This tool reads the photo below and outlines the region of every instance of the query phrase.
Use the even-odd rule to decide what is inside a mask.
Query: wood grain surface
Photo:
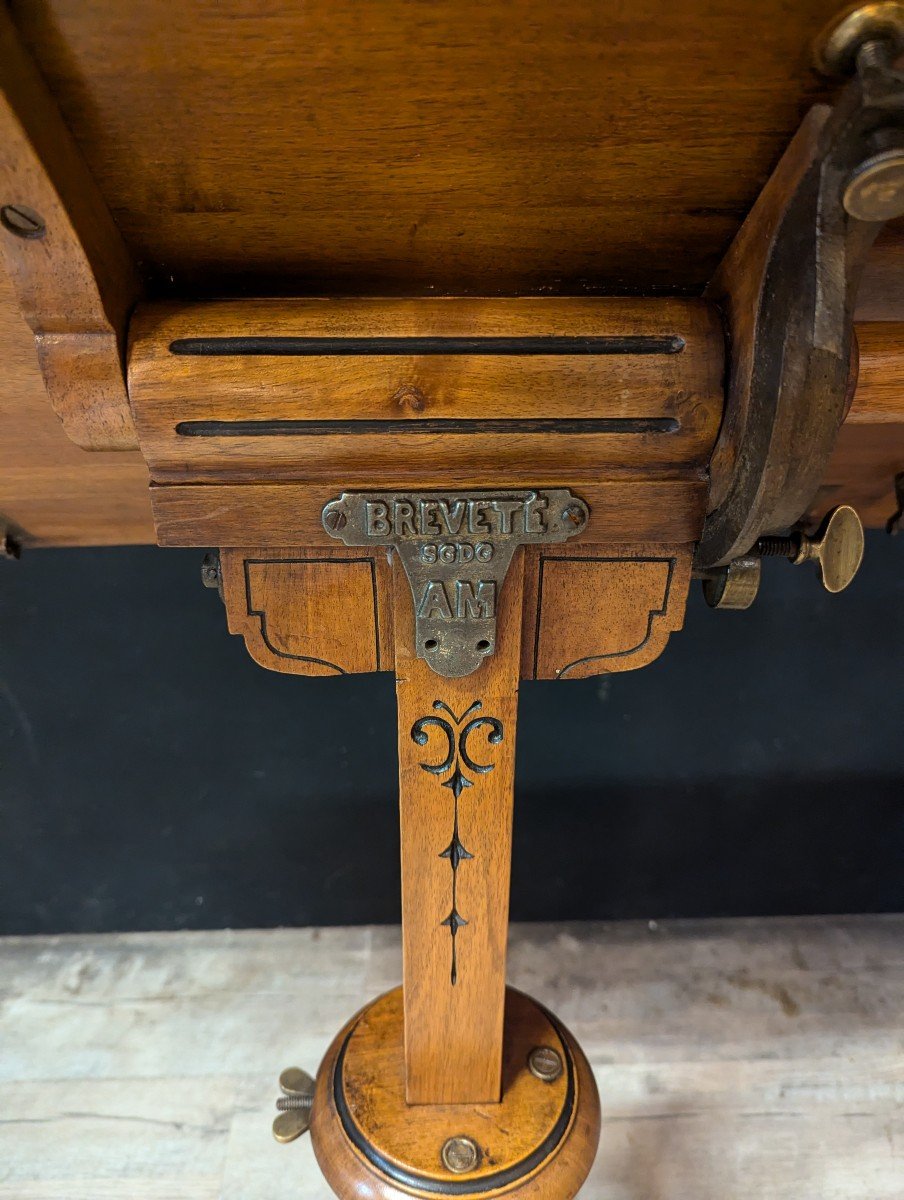
[[[572,679],[636,669],[653,661],[664,649],[670,634],[682,627],[690,579],[693,545],[637,544],[633,545],[569,546],[566,554],[533,550],[525,553],[525,614],[521,668],[523,678]]]
[[[25,545],[104,545],[154,543],[155,535],[148,493],[148,471],[139,451],[100,453],[82,450],[69,439],[49,403],[37,361],[33,336],[19,312],[7,273],[0,268],[0,498],[0,518],[19,535]]]
[[[417,477],[481,476],[491,487],[514,472],[541,474],[567,463],[572,471],[605,475],[608,468],[629,466],[666,476],[705,467],[722,419],[724,354],[722,323],[715,308],[700,301],[575,298],[567,301],[545,298],[486,300],[445,298],[414,301],[382,299],[254,301],[139,307],[130,329],[129,388],[142,450],[156,482],[258,481],[342,476],[372,485],[387,472]],[[597,353],[583,341],[561,353],[516,349],[525,340],[588,339],[602,339]],[[285,353],[269,339],[315,340],[319,348]],[[516,340],[515,352],[487,352],[492,339]],[[396,339],[396,353],[379,352],[375,339]],[[404,352],[410,338],[420,338],[434,347]],[[243,352],[247,338],[259,343],[253,353]]]
[[[459,680],[440,677],[416,654],[414,613],[410,586],[398,561],[393,566],[398,718],[407,1091],[408,1103],[497,1102],[501,1087],[503,1006],[504,1002],[522,602],[522,553],[516,551],[498,599],[495,652],[473,673]]]
[[[349,481],[338,478],[315,484],[276,484],[206,485],[182,484],[151,487],[151,498],[160,545],[167,546],[225,546],[252,541],[272,548],[297,545],[330,546],[336,542],[322,527],[321,516],[324,505],[339,496]],[[699,535],[706,502],[706,483],[701,479],[662,479],[642,482],[635,476],[600,481],[579,478],[564,464],[540,478],[535,474],[516,474],[505,477],[507,488],[567,485],[591,507],[587,527],[572,540],[597,543],[642,538],[649,541],[691,541]],[[419,479],[414,486],[434,491],[475,485],[473,473]],[[412,479],[393,474],[370,482],[388,491],[411,491]],[[477,476],[477,487],[499,486],[499,477],[489,472]]]
[[[552,1009],[585,1048],[598,1081],[603,1115],[600,1149],[580,1200],[898,1200],[904,1165],[901,1083],[904,1071],[900,1032],[904,1016],[904,917],[868,917],[514,926],[509,933],[509,981]],[[279,1071],[293,1063],[313,1072],[337,1031],[365,1000],[399,984],[402,946],[398,928],[314,929],[0,939],[4,1000],[0,1071],[0,1200],[270,1200],[290,1193],[302,1200],[322,1200],[327,1192],[309,1140],[279,1147],[270,1136]]]
[[[460,293],[551,294],[702,291],[810,104],[833,94],[809,69],[809,42],[826,18],[826,1],[737,0],[582,4],[518,3],[501,31],[499,12],[475,0],[442,0],[428,6],[397,0],[371,8],[365,21],[353,0],[272,8],[238,0],[175,7],[167,0],[124,6],[114,0],[14,0],[9,9],[141,271],[159,295]],[[110,544],[153,540],[142,461],[126,453],[102,461],[75,453],[48,408],[32,345],[3,275],[0,283],[0,515],[32,545]],[[886,228],[870,259],[857,307],[867,322],[904,320],[904,225]],[[872,501],[893,446],[904,458],[904,421],[891,422],[898,396],[885,384],[878,402],[855,400],[852,419],[865,421],[873,410],[890,424],[872,462],[861,438],[847,474],[848,498],[875,520]],[[852,442],[843,435],[835,461]]]
[[[134,254],[159,286],[175,294],[266,294],[274,289],[354,294],[581,292],[702,290],[810,103],[828,90],[810,68],[810,45],[836,4],[814,0],[646,0],[601,2],[521,0],[509,9],[477,0],[390,1],[362,6],[359,0],[311,0],[302,7],[245,0],[204,0],[183,7],[164,0],[125,5],[115,0],[13,0],[12,10]]]
[[[904,424],[904,322],[870,322],[857,324],[856,332],[859,349],[859,375],[850,410],[846,419],[846,424]]]
[[[20,237],[4,223],[0,224],[0,254],[14,287],[20,309],[32,329],[49,398],[72,440],[88,449],[136,449],[137,443],[125,387],[125,343],[129,314],[140,293],[140,280],[116,225],[40,74],[23,47],[5,4],[0,11],[0,203],[28,208],[41,236]]]
[[[251,656],[259,665],[282,673],[320,676],[393,670],[394,656],[390,570],[385,553],[370,556],[364,551],[335,546],[321,549],[300,546],[275,553],[265,545],[259,548],[223,549],[220,553],[223,597],[230,633],[241,635]]]
[[[382,1200],[403,1200],[412,1194],[429,1198],[430,1190],[399,1186],[365,1159],[360,1149],[366,1144],[385,1163],[400,1166],[437,1185],[473,1184],[473,1195],[500,1194],[492,1188],[491,1177],[521,1168],[521,1179],[504,1191],[519,1200],[571,1200],[586,1177],[595,1158],[600,1128],[599,1096],[587,1060],[573,1038],[530,998],[510,987],[506,992],[502,1098],[497,1104],[435,1104],[414,1109],[406,1103],[402,993],[398,988],[381,997],[339,1032],[318,1071],[311,1135],[314,1150],[327,1182],[340,1200],[356,1200],[364,1194]],[[444,1166],[440,1152],[452,1129],[479,1147],[480,1160],[472,1171],[458,1178]],[[565,1066],[558,1080],[538,1080],[527,1067],[531,1051],[541,1046],[555,1050]],[[337,1086],[346,1103],[347,1119],[363,1142],[354,1147],[343,1125],[334,1096]],[[523,1165],[534,1154],[538,1160],[528,1169]]]
[[[186,485],[155,488],[149,497],[147,468],[139,452],[89,453],[72,444],[49,405],[29,329],[20,314],[6,273],[0,270],[0,352],[4,364],[0,394],[0,517],[30,545],[111,545],[155,542],[153,504],[162,545],[230,545],[237,525],[245,530],[242,542],[274,539],[271,544],[297,545],[302,530],[319,527],[319,510],[331,485],[313,491],[301,485],[284,485],[292,494],[264,485],[248,485],[240,489]],[[904,390],[896,387],[901,340],[899,323],[872,323],[859,327],[861,395],[855,395],[850,417],[841,432],[826,482],[834,488],[843,477],[844,498],[859,508],[868,526],[884,526],[895,472],[904,468],[904,411],[897,421],[888,419],[904,405]],[[696,537],[705,499],[703,484],[663,481],[640,490],[628,481],[598,484],[593,536],[598,540],[639,539],[686,540]],[[406,480],[392,477],[387,484],[404,484]],[[513,482],[535,484],[537,479],[524,478]],[[562,476],[566,483],[574,477],[567,469]],[[869,428],[878,418],[882,430]],[[335,495],[343,481],[335,480]]]
[[[896,509],[894,477],[904,469],[904,423],[868,425],[846,423],[842,428],[824,480],[811,508],[814,519],[822,515],[831,507],[852,495],[857,496],[857,508],[865,524],[874,528],[883,528]]]

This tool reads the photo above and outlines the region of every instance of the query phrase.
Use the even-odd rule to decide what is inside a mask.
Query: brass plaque
[[[322,517],[325,530],[348,546],[387,546],[397,549],[411,587],[415,608],[417,653],[441,676],[453,678],[471,674],[495,648],[497,599],[516,547],[527,544],[560,543],[584,530],[590,512],[586,504],[567,489],[528,489],[471,492],[345,493],[324,507]]]

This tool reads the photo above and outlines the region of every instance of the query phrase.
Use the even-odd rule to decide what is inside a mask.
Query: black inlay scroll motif
[[[498,745],[503,739],[505,728],[497,717],[471,716],[482,709],[482,701],[476,700],[458,717],[444,701],[437,700],[432,703],[434,711],[447,713],[452,723],[441,716],[426,715],[415,722],[411,731],[412,741],[421,746],[428,744],[430,728],[439,729],[446,737],[446,755],[437,763],[420,763],[422,769],[436,776],[449,775],[440,786],[450,789],[454,798],[452,838],[438,856],[449,861],[452,873],[450,912],[439,924],[449,929],[451,940],[451,982],[454,987],[458,980],[457,936],[459,929],[470,923],[458,912],[457,901],[458,871],[462,863],[474,857],[462,843],[459,828],[459,800],[464,790],[473,787],[475,781],[469,778],[466,772],[476,775],[488,774],[496,764],[477,762],[468,751],[468,739],[477,729],[486,728],[488,745]]]

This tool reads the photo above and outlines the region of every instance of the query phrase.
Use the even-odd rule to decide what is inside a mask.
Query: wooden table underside
[[[445,0],[426,6],[394,1],[372,6],[365,22],[354,0],[265,8],[240,0],[179,7],[166,0],[124,6],[111,0],[16,0],[11,11],[154,294],[501,294],[700,293],[809,104],[831,94],[808,67],[808,47],[826,15],[825,0],[704,3],[700,0],[550,5],[530,0],[506,10],[472,0]],[[47,402],[28,333],[3,275],[0,281],[0,513],[32,545],[141,543],[154,541],[143,460],[135,451],[91,456],[66,440]],[[904,404],[888,357],[904,353],[904,231],[890,226],[875,249],[860,298],[859,320],[888,323],[871,341],[853,422],[842,433],[825,492],[855,502],[870,525],[882,524],[892,509],[891,476],[904,465]]]

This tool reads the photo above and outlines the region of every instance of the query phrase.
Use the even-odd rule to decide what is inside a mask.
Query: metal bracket
[[[566,488],[461,492],[345,493],[325,506],[321,518],[327,532],[348,546],[388,546],[397,549],[411,587],[414,603],[417,654],[438,674],[452,679],[470,674],[495,650],[497,598],[517,546],[527,544],[561,543],[583,530],[589,517],[589,507]]]

